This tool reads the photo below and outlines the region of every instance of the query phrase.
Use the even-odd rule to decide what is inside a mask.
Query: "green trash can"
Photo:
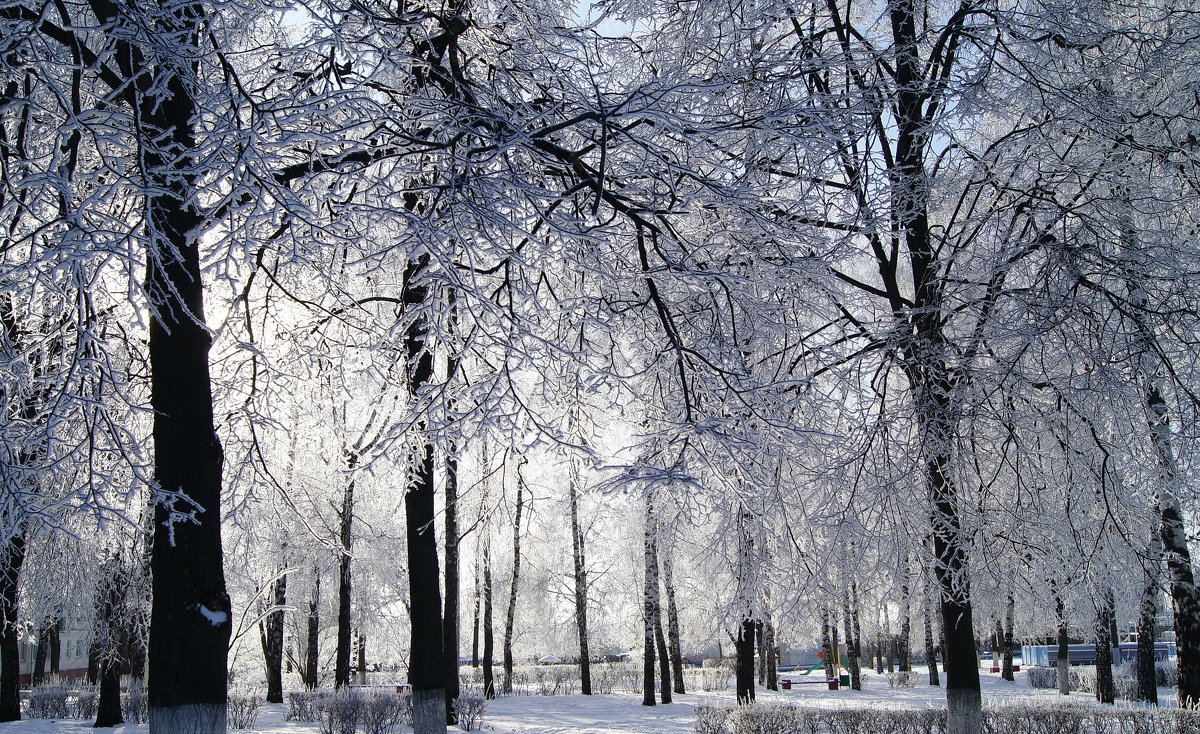
[[[841,674],[839,680],[841,687],[849,687],[851,684],[851,676],[848,674]]]

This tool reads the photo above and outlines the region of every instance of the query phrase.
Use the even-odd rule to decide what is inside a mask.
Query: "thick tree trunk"
[[[1002,679],[1009,681],[1015,681],[1013,666],[1013,655],[1014,641],[1013,634],[1015,603],[1014,593],[1009,592],[1007,596],[1005,618],[1003,634],[1003,646]]]
[[[46,680],[46,669],[49,651],[48,646],[48,631],[46,627],[42,627],[38,632],[38,636],[35,650],[33,670],[31,676],[31,686],[40,686],[44,684]]]
[[[493,660],[494,647],[493,628],[493,600],[490,551],[490,538],[484,537],[482,568],[483,576],[483,612],[482,619],[483,653],[482,659],[484,694],[486,699],[494,699],[496,695],[494,683]]]
[[[305,686],[310,690],[314,690],[318,687],[319,679],[319,641],[320,619],[319,613],[320,593],[320,575],[319,568],[314,565],[313,570],[313,580],[307,619],[306,653],[303,677]]]
[[[119,561],[114,558],[107,561],[97,597],[96,641],[99,652],[99,677],[100,681],[95,728],[109,728],[123,723],[120,689],[124,621],[120,610],[125,583],[129,580],[120,573]]]
[[[0,631],[0,722],[16,721],[21,719],[19,690],[19,641],[18,634],[19,616],[18,599],[20,575],[26,552],[26,538],[23,527],[4,543],[0,564],[0,623],[3,627]]]
[[[591,681],[590,656],[588,640],[587,605],[587,573],[585,551],[585,542],[579,520],[578,505],[578,472],[572,461],[568,487],[568,492],[573,563],[575,620],[579,649],[579,660],[581,679],[581,694],[591,696]]]
[[[1102,593],[1102,602],[1097,610],[1095,629],[1096,681],[1096,696],[1098,701],[1110,704],[1114,702],[1115,696],[1113,672],[1112,643],[1110,638],[1111,630],[1111,611],[1113,604],[1113,599],[1110,591]]]
[[[197,148],[192,126],[199,115],[185,74],[173,63],[161,63],[133,82],[138,88],[141,170],[147,172],[147,264],[145,290],[152,306],[149,340],[155,481],[163,498],[156,506],[152,550],[152,605],[149,640],[149,731],[153,734],[224,734],[226,727],[227,652],[232,626],[232,612],[223,573],[220,518],[223,452],[215,431],[208,359],[211,337],[204,324],[203,279],[199,256],[200,224],[191,153]],[[195,72],[198,63],[185,55],[200,41],[206,13],[199,3],[178,4],[155,17],[163,48],[185,50],[176,61]],[[177,514],[195,509],[195,521],[180,521]],[[114,10],[114,17],[100,19],[121,27],[125,22]],[[139,59],[141,55],[135,47],[128,52]]]
[[[1161,547],[1158,527],[1151,526],[1146,558],[1143,563],[1144,572],[1142,593],[1139,608],[1136,669],[1137,683],[1136,699],[1156,705],[1158,704],[1156,672],[1154,658],[1154,647],[1161,577]]]
[[[931,609],[932,599],[924,605],[924,630],[925,652],[928,668],[928,681],[930,686],[940,686],[940,679],[936,657],[936,648],[932,626],[932,613]]]
[[[107,728],[116,726],[124,723],[122,708],[120,686],[120,662],[118,656],[111,654],[102,655],[99,689],[99,694],[97,702],[97,716],[93,728]]]
[[[47,631],[49,642],[49,660],[50,674],[56,676],[60,673],[61,657],[61,641],[60,630],[62,619],[55,619],[53,624],[48,627]]]
[[[1056,661],[1058,689],[1060,694],[1065,696],[1070,694],[1069,669],[1069,641],[1065,603],[1061,597],[1055,596],[1055,607],[1057,623],[1057,657]]]
[[[284,651],[284,628],[286,600],[286,575],[282,574],[272,583],[272,600],[273,608],[260,625],[260,641],[264,656],[267,684],[266,699],[267,703],[283,703],[283,693],[282,674]]]
[[[508,607],[506,612],[505,633],[503,644],[503,660],[504,670],[503,693],[512,694],[513,661],[512,646],[516,605],[519,587],[520,569],[520,533],[524,499],[523,494],[523,480],[521,474],[521,466],[526,462],[522,456],[517,469],[517,488],[513,528],[513,560]]]
[[[459,696],[459,599],[460,589],[459,566],[459,533],[457,520],[458,476],[457,446],[451,444],[446,460],[444,534],[445,571],[444,576],[445,602],[442,625],[445,662],[446,709],[448,726],[457,723],[455,704]]]
[[[738,629],[738,634],[735,647],[736,653],[735,671],[736,689],[736,699],[739,705],[751,704],[755,701],[754,671],[755,635],[755,621],[751,619],[744,619]]]
[[[410,629],[410,657],[409,678],[412,689],[414,734],[440,734],[446,731],[445,657],[442,632],[442,610],[435,529],[433,446],[426,443],[420,462],[414,470],[414,479],[405,497],[409,561],[409,581],[411,606]]]

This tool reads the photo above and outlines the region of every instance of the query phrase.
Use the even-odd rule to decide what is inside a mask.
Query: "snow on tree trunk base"
[[[979,734],[982,730],[981,695],[979,689],[947,689],[947,734]]]
[[[226,722],[226,704],[189,704],[173,707],[149,707],[148,720],[150,734],[223,734],[227,731]]]
[[[445,692],[443,688],[432,690],[416,690],[412,691],[413,723],[414,734],[441,734],[447,731]]]

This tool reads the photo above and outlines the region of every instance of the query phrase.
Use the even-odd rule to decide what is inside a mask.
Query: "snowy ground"
[[[629,694],[598,696],[524,696],[504,698],[489,703],[484,730],[496,734],[691,734],[694,730],[693,703],[731,703],[734,695],[730,693],[699,693],[677,696],[677,703],[650,708],[641,706],[641,696]],[[795,685],[791,691],[757,691],[757,701],[761,703],[785,703],[810,707],[871,707],[875,708],[938,707],[945,705],[943,689],[922,685],[909,689],[890,689],[884,676],[869,674],[863,691],[829,691],[823,682]],[[1072,703],[1096,703],[1091,695],[1081,693],[1062,699],[1053,691],[1031,689],[1020,672],[1016,682],[1003,681],[997,674],[981,673],[984,706],[1001,706],[1008,702],[1036,700],[1068,700]],[[0,734],[95,734],[90,721],[35,720],[0,724]],[[318,725],[284,721],[285,705],[265,706],[253,731],[263,734],[319,734]],[[146,734],[148,728],[144,725],[123,725],[113,729],[114,734]],[[1164,688],[1159,691],[1160,700],[1166,704],[1173,700],[1174,691]]]

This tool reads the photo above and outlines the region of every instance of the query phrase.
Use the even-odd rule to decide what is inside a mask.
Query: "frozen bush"
[[[481,696],[470,695],[472,696],[460,696],[454,704],[459,727],[467,731],[474,731],[482,728],[486,711],[486,699]]]
[[[733,677],[733,673],[728,667],[722,666],[709,666],[705,665],[699,672],[698,680],[700,689],[705,692],[722,691],[728,688]]]
[[[406,706],[404,698],[408,698],[407,694],[398,694],[386,692],[366,695],[361,700],[359,719],[365,734],[391,734],[397,727],[408,724],[411,716],[406,720]],[[411,698],[407,708],[411,710]]]
[[[1027,673],[1026,679],[1031,687],[1041,689],[1053,689],[1057,688],[1057,669],[1045,667],[1031,667],[1026,669]]]
[[[799,730],[801,721],[805,713],[795,707],[785,706],[751,704],[736,707],[730,712],[726,722],[726,728],[730,734],[788,734]],[[856,734],[856,732],[847,732],[847,734]]]
[[[887,673],[886,678],[890,688],[915,688],[919,677],[917,673],[912,671],[898,671],[893,673]]]
[[[130,685],[124,697],[122,709],[123,717],[127,723],[139,724],[144,723],[148,720],[148,698],[144,684],[139,680],[135,680]]]
[[[288,692],[287,697],[288,709],[285,718],[290,721],[316,722],[319,717],[318,704],[321,699],[329,696],[329,692],[308,690]]]
[[[262,706],[263,700],[253,691],[230,691],[227,697],[227,719],[229,728],[239,730],[252,729]]]
[[[1155,667],[1156,675],[1156,682],[1159,687],[1176,687],[1178,684],[1178,671],[1176,663],[1172,661],[1157,662]]]
[[[733,708],[725,705],[697,704],[693,707],[696,718],[696,725],[695,730],[696,734],[727,734],[726,722]]]
[[[69,717],[76,719],[94,719],[97,713],[98,701],[98,689],[94,686],[84,686],[75,690],[69,702]]]
[[[318,716],[317,721],[321,734],[355,734],[361,717],[362,709],[362,699],[351,691],[344,689],[332,695],[320,697],[315,705]]]
[[[68,718],[70,714],[68,703],[70,691],[67,687],[60,685],[43,685],[30,690],[26,703],[26,714],[29,718],[50,719]]]

